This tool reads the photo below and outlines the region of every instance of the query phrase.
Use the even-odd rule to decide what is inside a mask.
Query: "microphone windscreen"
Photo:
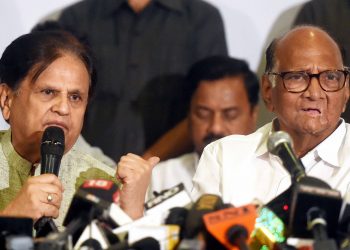
[[[108,248],[106,249],[111,250],[160,250],[161,248],[159,243],[155,238],[151,237],[147,237],[132,243],[134,244],[129,245],[127,241],[125,241],[112,245]]]
[[[237,247],[236,243],[240,242],[244,243],[247,239],[249,234],[253,231],[257,214],[255,205],[248,205],[240,207],[231,207],[208,213],[203,216],[203,220],[206,228],[208,232],[218,240],[223,245],[230,249],[235,246]]]
[[[86,180],[79,188],[75,194],[72,200],[69,208],[63,223],[64,226],[68,227],[72,223],[74,224],[75,221],[79,221],[79,225],[74,229],[75,231],[71,233],[73,236],[73,243],[75,243],[83,231],[84,227],[85,227],[90,223],[92,219],[99,218],[104,218],[105,213],[104,212],[108,210],[112,202],[119,200],[119,190],[117,186],[113,181],[107,180]],[[105,218],[110,222],[109,218]]]
[[[164,224],[169,225],[178,225],[180,228],[180,239],[182,239],[184,235],[184,230],[187,217],[188,211],[186,208],[180,207],[174,207],[169,210],[169,213],[167,217],[164,222]]]
[[[278,148],[281,144],[285,143],[291,145],[292,148],[292,140],[289,134],[283,131],[279,131],[272,133],[268,138],[267,146],[269,152],[275,155],[278,155]]]
[[[98,211],[107,210],[112,202],[119,202],[119,190],[117,185],[113,181],[97,179],[98,180],[86,180],[80,187],[74,196],[66,216],[63,225],[66,226],[74,219],[80,216],[91,216],[90,212],[93,208],[98,214]]]
[[[160,250],[160,245],[158,241],[155,238],[151,237],[147,237],[145,238],[140,240],[131,245],[130,249],[141,250],[150,250],[148,249],[156,250]]]
[[[52,154],[63,155],[64,148],[65,142],[64,134],[63,130],[59,127],[53,126],[49,126],[51,127],[46,128],[43,134],[41,144],[42,150],[44,150],[46,154],[47,153]]]
[[[200,232],[204,229],[203,221],[202,218],[204,214],[215,211],[219,209],[223,208],[224,204],[222,200],[219,196],[211,194],[204,194],[195,202],[190,210],[189,210],[185,224],[184,235],[185,238],[193,238]]]
[[[96,239],[91,238],[87,240],[78,248],[81,250],[102,250],[102,246],[101,245]]]
[[[292,183],[298,182],[306,176],[305,169],[300,159],[296,155],[293,150],[292,140],[288,133],[282,131],[278,131],[270,134],[267,143],[268,151],[273,154],[278,156],[282,161],[283,165],[290,174],[292,179]]]
[[[48,173],[52,173],[58,175],[61,159],[63,155],[65,147],[65,141],[64,134],[63,130],[59,127],[52,126],[47,128],[46,128],[43,134],[41,144],[41,174]]]

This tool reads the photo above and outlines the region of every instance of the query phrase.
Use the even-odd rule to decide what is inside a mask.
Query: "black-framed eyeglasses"
[[[343,70],[328,70],[321,72],[317,74],[313,74],[303,71],[276,72],[270,72],[266,73],[270,76],[270,75],[281,76],[283,84],[285,88],[288,92],[297,93],[303,92],[307,90],[311,82],[311,78],[316,77],[318,80],[320,86],[324,91],[329,92],[334,92],[338,91],[344,87],[346,80],[346,78],[349,73],[347,69]]]

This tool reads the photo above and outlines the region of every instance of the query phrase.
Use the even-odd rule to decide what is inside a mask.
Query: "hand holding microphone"
[[[61,158],[64,150],[64,134],[61,128],[55,127],[50,127],[45,130],[42,140],[43,144],[41,148],[42,159],[41,166],[41,173],[47,173],[39,176],[30,177],[24,184],[22,188],[19,190],[17,195],[3,211],[3,215],[29,217],[36,221],[43,217],[51,217],[55,218],[58,217],[60,204],[61,204],[63,188],[61,183],[55,175],[49,173],[53,173],[57,175]]]
[[[64,133],[62,129],[58,127],[52,126],[45,129],[42,137],[41,148],[41,176],[45,176],[45,174],[52,174],[56,175],[50,177],[60,184],[60,183],[57,177],[58,175],[61,159],[63,155],[65,146]],[[37,237],[45,236],[49,233],[53,231],[58,231],[54,223],[50,217],[50,214],[43,214],[43,217],[38,220],[34,225],[34,227],[37,231]],[[46,200],[49,205],[55,205],[57,210],[53,217],[58,217],[58,211],[62,198],[62,193],[63,189],[61,184],[61,189],[54,192],[47,187],[45,191],[47,192]],[[55,199],[57,195],[57,200]]]
[[[43,216],[56,218],[58,217],[60,204],[61,204],[63,188],[61,183],[55,175],[49,174],[46,174],[38,176],[32,177],[28,179],[13,201],[7,206],[3,212],[4,215],[12,216],[25,217],[29,217],[36,221]],[[48,194],[50,194],[52,199],[49,202],[48,198]]]

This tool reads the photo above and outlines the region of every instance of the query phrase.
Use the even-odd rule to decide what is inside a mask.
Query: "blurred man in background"
[[[257,115],[257,109],[259,90],[259,83],[257,77],[250,69],[245,61],[224,56],[212,56],[199,61],[192,66],[187,76],[188,93],[191,97],[190,105],[188,115],[188,123],[190,136],[194,146],[193,152],[162,162],[155,167],[152,172],[152,181],[149,190],[149,196],[154,191],[158,192],[172,187],[182,182],[187,190],[191,192],[192,184],[192,178],[195,172],[198,160],[205,146],[213,141],[232,134],[248,134],[254,131],[256,125]]]

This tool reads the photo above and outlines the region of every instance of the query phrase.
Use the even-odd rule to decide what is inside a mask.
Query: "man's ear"
[[[262,77],[261,82],[261,91],[263,100],[265,104],[265,105],[270,112],[274,112],[274,108],[272,102],[272,90],[273,86],[271,85],[274,83],[271,83],[269,78],[268,75],[264,74]]]
[[[349,80],[350,76],[348,74],[346,79],[344,88],[348,91],[345,92],[344,99],[344,104],[342,112],[345,112],[349,98],[350,93],[350,89]]]
[[[3,117],[7,122],[9,120],[11,107],[13,96],[13,92],[10,87],[6,84],[5,83],[1,83],[0,86],[0,105]]]

